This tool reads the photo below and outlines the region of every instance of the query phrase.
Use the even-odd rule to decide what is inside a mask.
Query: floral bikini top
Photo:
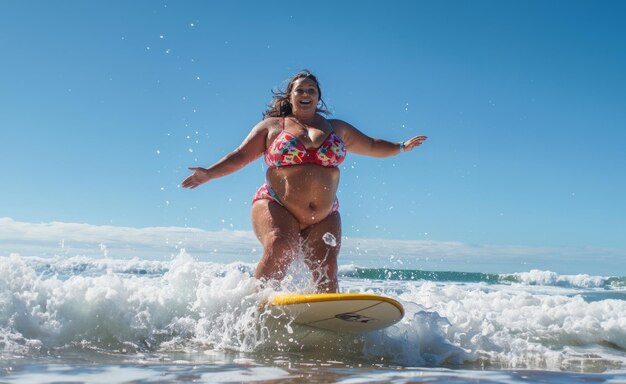
[[[320,146],[316,148],[307,149],[299,139],[285,130],[285,119],[283,118],[282,128],[281,132],[267,149],[264,156],[266,164],[271,168],[291,165],[310,164],[314,164],[326,167],[337,167],[344,161],[346,154],[346,145],[334,131],[331,132]]]

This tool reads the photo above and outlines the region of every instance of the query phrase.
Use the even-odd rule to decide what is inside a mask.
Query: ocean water
[[[385,294],[401,301],[407,313],[401,322],[387,329],[360,335],[337,334],[293,325],[285,318],[272,316],[259,305],[275,291],[257,288],[253,278],[254,264],[208,262],[182,251],[169,261],[111,259],[106,257],[25,257],[14,254],[0,257],[0,383],[67,383],[255,382],[358,383],[366,382],[517,383],[540,382],[579,383],[626,383],[626,276],[561,275],[550,271],[532,270],[505,274],[450,272],[362,267],[343,264],[340,269],[341,291]],[[296,262],[281,289],[302,292],[313,291],[301,262]]]

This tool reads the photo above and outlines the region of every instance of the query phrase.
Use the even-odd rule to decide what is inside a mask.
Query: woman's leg
[[[254,232],[261,243],[263,247],[263,255],[258,264],[255,274],[256,279],[269,280],[282,280],[294,258],[297,254],[300,243],[300,230],[299,223],[286,208],[274,201],[267,199],[262,199],[254,202],[252,206],[252,221]]]
[[[334,293],[338,291],[337,270],[337,257],[339,253],[341,244],[341,221],[339,212],[334,212],[319,223],[312,225],[304,229],[301,233],[304,240],[305,262],[311,271],[313,280],[317,287],[317,291],[321,293]]]

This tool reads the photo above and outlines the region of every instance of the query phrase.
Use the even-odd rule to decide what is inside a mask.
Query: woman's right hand
[[[193,174],[188,177],[182,182],[181,186],[184,188],[188,188],[193,189],[200,185],[205,183],[211,179],[208,171],[206,168],[196,167],[189,167],[188,169],[194,172]]]

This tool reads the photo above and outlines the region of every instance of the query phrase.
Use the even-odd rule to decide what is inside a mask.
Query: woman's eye
[[[305,89],[295,89],[293,92],[294,94],[299,95],[307,94],[312,95],[316,95],[317,93],[317,89],[315,88],[310,88],[310,89],[303,90]]]

